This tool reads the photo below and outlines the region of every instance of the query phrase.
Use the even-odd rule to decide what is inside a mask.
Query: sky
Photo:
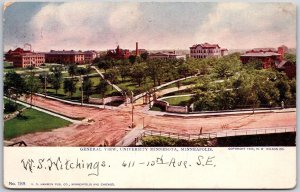
[[[139,47],[150,50],[171,49],[188,49],[192,45],[206,42],[220,45],[222,48],[235,49],[247,49],[261,47],[277,47],[284,44],[290,48],[296,48],[296,5],[289,3],[236,3],[225,2],[214,3],[192,2],[188,3],[154,2],[107,2],[103,3],[97,2],[72,2],[56,3],[34,2],[17,2],[9,6],[4,12],[3,36],[4,40],[4,50],[14,49],[22,46],[26,43],[30,43],[35,51],[64,50],[104,50],[115,48],[118,43],[121,48],[135,49],[135,42],[139,41]]]

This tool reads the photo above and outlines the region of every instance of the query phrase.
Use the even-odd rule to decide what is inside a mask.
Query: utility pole
[[[125,98],[125,106],[127,106],[127,102],[128,100],[126,92],[124,90]]]
[[[83,105],[83,80],[82,75],[80,75],[81,85],[81,105]]]
[[[30,108],[32,108],[33,96],[33,79],[34,77],[32,65],[32,61],[30,61],[30,82],[31,80],[30,85]]]
[[[144,128],[144,121],[145,117],[143,117],[143,130]]]
[[[47,73],[45,73],[44,80],[44,92],[46,98],[47,96]]]
[[[134,125],[133,114],[134,107],[133,102],[133,93],[131,90],[131,98],[132,112],[132,126],[130,127],[134,128]]]

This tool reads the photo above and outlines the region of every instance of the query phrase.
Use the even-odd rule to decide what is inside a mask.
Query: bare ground
[[[89,107],[76,106],[37,96],[35,96],[33,104],[61,114],[76,118],[86,118],[80,124],[72,124],[67,127],[57,129],[47,132],[39,132],[31,134],[27,134],[13,139],[10,141],[18,141],[22,140],[31,146],[113,146],[125,136],[125,131],[131,124],[131,105],[116,110],[100,109]],[[255,128],[264,128],[296,126],[296,112],[274,113],[269,113],[249,115],[230,116],[203,118],[193,118],[169,117],[163,116],[152,116],[142,112],[142,107],[136,106],[134,116],[134,122],[138,127],[144,124],[145,129],[149,129],[179,133],[198,134],[201,127],[203,132],[214,132],[222,130],[244,129]]]

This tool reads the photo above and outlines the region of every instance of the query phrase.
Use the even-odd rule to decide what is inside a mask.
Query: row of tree
[[[64,89],[64,93],[69,95],[70,98],[72,98],[74,93],[78,90],[83,91],[83,96],[85,101],[88,101],[91,94],[95,93],[100,94],[103,98],[107,90],[108,85],[106,81],[100,80],[99,84],[94,86],[93,83],[87,75],[89,72],[89,70],[85,68],[78,68],[71,65],[68,71],[71,78],[63,78],[63,68],[60,66],[54,66],[50,68],[50,73],[46,73],[36,76],[34,72],[31,72],[29,75],[23,76],[13,71],[11,71],[5,74],[4,83],[4,94],[12,100],[16,100],[20,97],[24,95],[31,98],[31,104],[32,102],[32,94],[40,92],[44,92],[50,87],[55,90],[55,95],[58,95],[58,90],[62,88]],[[74,75],[86,75],[84,76],[76,77]],[[80,83],[79,89],[77,84]]]
[[[118,77],[121,77],[122,82],[126,77],[130,78],[139,88],[148,78],[153,82],[153,86],[157,86],[164,82],[170,81],[182,77],[186,77],[193,74],[196,74],[199,70],[195,64],[195,60],[191,59],[186,62],[184,60],[180,59],[165,60],[161,59],[153,59],[144,61],[144,60],[135,61],[134,63],[129,62],[126,60],[116,60],[104,58],[96,60],[94,64],[99,68],[104,70],[107,78],[114,83],[118,83]]]
[[[240,68],[240,71],[221,81],[216,81],[213,75],[202,77],[199,81],[197,85],[193,90],[194,95],[190,101],[190,104],[194,103],[194,109],[198,111],[213,110],[223,110],[243,108],[270,107],[281,106],[282,104],[296,106],[296,79],[291,80],[283,73],[272,69],[264,70]]]

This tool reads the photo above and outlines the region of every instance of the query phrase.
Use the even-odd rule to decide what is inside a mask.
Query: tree
[[[47,85],[50,81],[51,83],[51,78],[48,72],[43,73],[45,74],[40,74],[39,77],[40,83],[43,85],[44,91],[45,96],[47,94],[46,90],[47,92]]]
[[[199,74],[204,75],[208,74],[209,72],[209,64],[208,66],[207,62],[203,61],[201,62],[200,62],[198,66],[199,72]]]
[[[289,103],[293,105],[296,105],[296,80],[295,78],[289,81],[291,96],[292,96]]]
[[[102,69],[106,72],[109,68],[111,68],[113,64],[111,63],[113,62],[112,59],[108,58],[103,58],[105,59],[99,59],[101,60],[97,63],[97,67],[100,69]]]
[[[72,79],[65,79],[64,82],[64,91],[65,93],[69,93],[69,95],[72,99],[73,93],[77,92],[76,91],[76,82]]]
[[[90,74],[92,71],[91,65],[88,65],[86,68],[86,74]]]
[[[232,88],[232,84],[230,81],[226,80],[222,82],[217,84],[216,87],[216,95],[215,102],[218,109],[219,110],[225,110],[234,108],[235,104],[235,96],[234,92]]]
[[[181,76],[182,74],[185,78],[192,73],[191,72],[189,65],[185,64],[181,65],[180,65],[178,69],[178,72]]]
[[[25,86],[25,82],[23,78],[18,74],[14,71],[10,71],[6,73],[4,79],[4,94],[10,99],[12,99],[12,97],[15,101],[26,92]]]
[[[100,80],[100,82],[96,87],[96,92],[99,93],[102,98],[102,103],[104,104],[105,93],[107,92],[108,83],[104,80]]]
[[[92,93],[92,89],[93,83],[89,78],[90,77],[84,77],[83,80],[82,86],[84,95],[86,100],[88,101],[86,102],[89,102],[89,98]]]
[[[120,73],[122,80],[123,82],[125,78],[125,77],[129,75],[130,74],[130,70],[129,66],[127,66],[123,64],[121,65],[120,65],[118,69]]]
[[[68,71],[69,75],[73,78],[77,73],[78,67],[76,64],[73,64],[68,67]]]
[[[132,55],[130,55],[129,58],[128,58],[130,63],[133,64],[136,62],[136,56]]]
[[[50,81],[53,89],[55,89],[56,93],[57,96],[57,90],[61,88],[62,76],[62,70],[63,70],[62,66],[53,66],[55,67],[50,68],[50,70],[52,73],[50,77]]]
[[[101,58],[100,57],[96,57],[92,62],[93,65],[97,64],[96,65],[101,61]]]
[[[289,82],[289,80],[287,76],[283,73],[279,73],[278,71],[277,75],[276,86],[279,91],[279,101],[283,101],[286,102],[290,99],[292,98],[291,89]]]
[[[110,82],[114,84],[115,82],[116,84],[118,80],[117,78],[119,74],[119,73],[118,69],[114,68],[110,69],[106,72],[108,73],[105,73],[105,78],[109,80]]]
[[[33,93],[35,93],[39,91],[41,87],[41,84],[38,78],[34,76],[34,73],[32,73],[32,74],[26,77],[25,79],[25,83],[26,95],[30,97],[30,104],[32,108]]]
[[[237,79],[233,81],[233,84],[236,97],[236,105],[245,105],[243,106],[251,105],[253,108],[260,105],[271,105],[274,103],[278,102],[279,96],[280,95],[279,91],[276,87],[276,83],[273,79],[273,72],[265,70],[256,70],[252,70],[242,71]]]
[[[191,100],[194,101],[194,108],[199,111],[212,110],[217,110],[215,101],[216,95],[216,94],[211,91],[203,92],[205,91],[198,90],[194,96],[193,96]]]
[[[142,61],[146,61],[148,59],[149,55],[149,53],[148,52],[144,52],[140,54],[140,57],[144,60]]]
[[[140,87],[142,82],[145,77],[145,65],[143,64],[135,64],[132,68],[131,72],[131,76],[132,78],[138,85]]]
[[[290,61],[291,63],[295,64],[296,62],[296,55],[294,54],[289,53],[285,53],[284,56],[284,60]]]
[[[253,59],[251,58],[245,65],[246,68],[259,69],[257,70],[263,69],[263,62],[261,60],[257,59]]]
[[[77,74],[82,75],[86,75],[88,72],[86,68],[80,67],[81,68],[77,68],[76,73]]]
[[[214,66],[214,68],[213,70],[217,77],[220,78],[227,78],[233,75],[238,71],[240,70],[241,62],[240,60],[234,57],[233,58],[229,57],[222,57],[224,58],[219,58]]]

